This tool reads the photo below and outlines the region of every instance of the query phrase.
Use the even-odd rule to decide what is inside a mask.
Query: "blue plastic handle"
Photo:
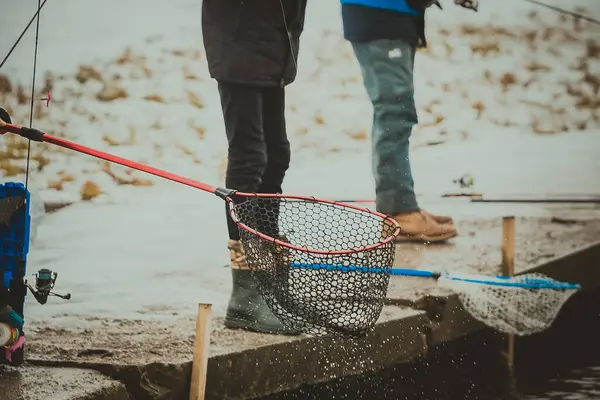
[[[577,290],[581,288],[580,285],[536,278],[530,278],[520,282],[511,281],[509,277],[501,276],[491,277],[483,276],[476,278],[472,278],[458,277],[431,271],[394,268],[370,267],[350,265],[347,266],[339,264],[315,264],[299,263],[290,263],[291,268],[318,270],[348,272],[387,273],[391,275],[412,276],[417,277],[436,278],[443,277],[447,279],[472,283],[509,287],[516,287],[530,289],[548,289]]]

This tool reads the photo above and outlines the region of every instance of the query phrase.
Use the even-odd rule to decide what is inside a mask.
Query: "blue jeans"
[[[415,55],[415,48],[403,40],[380,39],[368,42],[352,43],[353,49],[361,68],[364,84],[373,106],[372,145],[372,165],[376,186],[376,211],[391,215],[419,210],[414,191],[414,185],[409,157],[409,141],[413,127],[418,121],[414,98],[413,71]]]

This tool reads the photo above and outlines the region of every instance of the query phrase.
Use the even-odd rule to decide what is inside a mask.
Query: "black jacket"
[[[259,86],[277,86],[282,87],[294,81],[297,72],[293,61],[298,58],[299,40],[304,27],[306,0],[203,0],[202,11],[202,19],[203,39],[209,71],[212,78],[222,81]],[[282,4],[285,11],[285,16],[290,38],[287,34],[283,16]],[[290,52],[290,39],[294,50]]]

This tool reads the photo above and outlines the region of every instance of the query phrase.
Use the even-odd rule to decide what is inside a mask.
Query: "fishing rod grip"
[[[19,126],[7,123],[2,129],[12,133],[16,134],[33,141],[40,142],[44,142],[44,133],[36,129]]]

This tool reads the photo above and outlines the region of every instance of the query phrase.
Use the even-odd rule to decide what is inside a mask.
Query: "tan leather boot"
[[[246,257],[242,246],[241,241],[229,240],[227,247],[230,252],[230,263],[232,268],[237,269],[249,269],[248,265],[246,261]]]
[[[452,224],[440,224],[432,217],[425,212],[419,211],[392,216],[399,223],[401,230],[396,240],[398,242],[441,242],[457,236],[457,232]]]
[[[437,223],[442,224],[453,224],[454,222],[452,217],[448,216],[435,215],[428,212],[424,210],[421,210],[422,213],[426,215],[426,217],[429,217],[435,220]]]

